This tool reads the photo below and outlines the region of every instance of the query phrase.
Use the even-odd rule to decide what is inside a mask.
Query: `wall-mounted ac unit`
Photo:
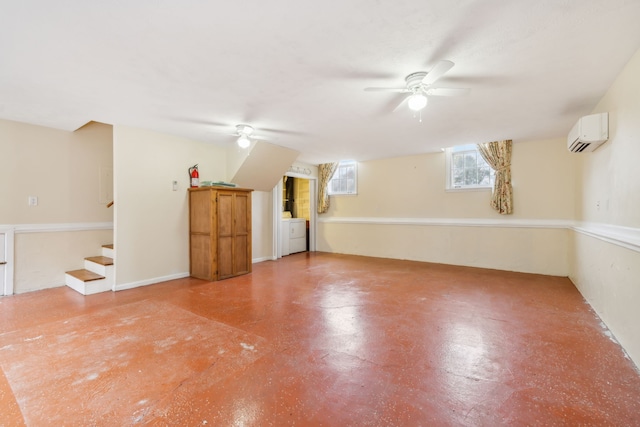
[[[608,113],[605,112],[581,117],[571,130],[567,138],[568,150],[575,153],[582,152],[588,152],[593,151],[608,139]]]

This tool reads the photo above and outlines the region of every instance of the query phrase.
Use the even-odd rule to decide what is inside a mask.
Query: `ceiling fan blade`
[[[282,129],[276,128],[267,128],[261,127],[260,126],[259,131],[264,132],[269,132],[286,135],[299,136],[307,136],[308,134],[309,133],[299,131]]]
[[[168,117],[164,116],[167,118],[178,121],[191,124],[202,125],[217,127],[234,127],[226,123],[209,120],[190,117],[186,117],[182,116],[183,117],[175,116]]]
[[[436,81],[445,73],[454,66],[453,62],[446,60],[441,60],[431,69],[423,79],[421,83],[428,85],[432,84]]]
[[[407,93],[411,91],[406,88],[393,88],[373,87],[368,87],[364,89],[364,91],[373,92],[390,92]]]
[[[438,96],[461,96],[466,95],[470,92],[470,88],[432,88],[427,90],[427,95]]]
[[[402,108],[407,102],[409,98],[408,96],[406,97],[404,97],[404,98],[401,102],[393,111],[394,113]]]
[[[227,132],[211,131],[206,132],[209,134],[211,134],[225,136],[229,137],[233,137],[237,138],[241,135],[236,132],[231,133]]]

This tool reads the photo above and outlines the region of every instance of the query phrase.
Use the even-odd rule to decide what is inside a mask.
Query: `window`
[[[478,189],[488,188],[492,188],[494,180],[495,173],[478,152],[476,144],[468,144],[445,149],[446,159],[447,183],[446,190],[453,190]]]
[[[328,185],[328,192],[330,195],[351,194],[357,194],[357,163],[354,161],[341,161],[336,170]]]

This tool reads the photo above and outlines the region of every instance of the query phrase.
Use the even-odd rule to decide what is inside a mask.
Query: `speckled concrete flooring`
[[[219,282],[183,279],[116,293],[111,292],[85,297],[65,287],[0,298],[0,426],[178,425],[183,426],[355,426],[640,425],[640,375],[568,279],[403,261],[305,252],[255,266],[252,274]]]

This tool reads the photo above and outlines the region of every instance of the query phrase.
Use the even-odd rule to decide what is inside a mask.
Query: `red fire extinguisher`
[[[197,164],[188,169],[189,173],[190,181],[190,186],[191,188],[195,188],[199,187],[199,179],[198,166]]]

